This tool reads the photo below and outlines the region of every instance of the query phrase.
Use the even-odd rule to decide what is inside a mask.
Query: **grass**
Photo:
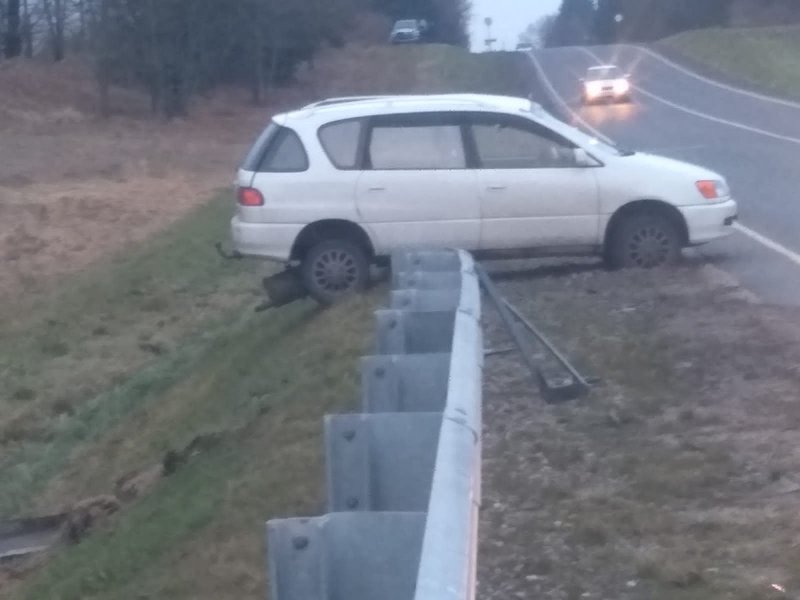
[[[58,598],[67,599],[135,597],[261,597],[263,593],[261,531],[264,520],[279,515],[311,514],[320,511],[322,477],[322,415],[352,409],[357,395],[357,358],[366,351],[375,299],[367,296],[325,313],[304,304],[265,324],[263,317],[249,315],[194,363],[194,367],[155,400],[141,406],[82,453],[77,454],[60,476],[71,483],[99,453],[106,459],[113,458],[119,444],[136,435],[136,448],[111,462],[121,471],[159,461],[166,449],[183,445],[198,432],[219,432],[219,441],[164,481],[149,495],[123,512],[108,527],[57,558],[18,592],[20,598]],[[238,572],[246,573],[246,590],[221,584],[216,578],[228,580]],[[110,483],[113,470],[107,466],[89,477],[95,484]],[[230,574],[218,564],[226,560],[232,561]]]
[[[753,83],[769,91],[800,99],[800,27],[796,26],[743,29],[717,29],[693,31],[669,38],[661,43],[671,49],[718,71]]]
[[[197,545],[196,535],[232,536],[236,540],[253,537],[236,561],[259,581],[263,556],[258,529],[265,519],[273,515],[319,510],[321,477],[320,455],[323,414],[351,408],[356,394],[356,359],[366,351],[376,300],[374,294],[325,313],[306,301],[259,316],[251,312],[258,269],[247,263],[224,264],[209,247],[212,241],[223,238],[230,202],[221,195],[151,241],[145,247],[84,274],[67,284],[60,297],[35,308],[4,330],[4,374],[15,391],[7,401],[17,414],[4,423],[4,447],[0,464],[0,515],[53,511],[85,497],[112,493],[119,477],[158,465],[168,451],[182,448],[198,436],[213,434],[222,441],[157,486],[152,494],[124,510],[108,527],[78,546],[60,554],[16,591],[19,598],[70,598],[115,597],[133,580],[137,589],[152,575],[151,588],[175,586],[174,578],[158,575],[168,555],[178,571],[187,559],[185,586],[197,584],[199,570],[214,578],[201,561],[218,559],[201,552],[180,551],[181,544]],[[56,413],[58,381],[92,378],[100,391]],[[139,350],[154,319],[166,352],[156,354]],[[51,347],[56,341],[70,350],[53,352]],[[70,357],[70,371],[55,363]],[[201,597],[206,584],[186,597]],[[25,387],[43,380],[54,386]],[[98,336],[104,343],[92,347]]]
[[[5,320],[0,333],[0,386],[12,393],[0,399],[0,442],[4,446],[0,461],[0,517],[30,509],[33,493],[60,469],[74,447],[88,441],[191,369],[196,359],[215,343],[210,334],[221,335],[253,297],[255,274],[253,265],[227,265],[215,255],[210,243],[225,236],[224,225],[231,204],[221,195],[142,247],[65,282],[59,294],[21,314],[17,320]],[[154,299],[159,299],[159,313],[152,310]]]
[[[477,54],[470,54],[456,48],[448,47],[440,47],[425,59],[418,62],[417,75],[420,87],[427,91],[444,93],[454,91],[519,96],[527,96],[530,92],[530,83],[532,79],[531,65],[526,55],[514,52],[501,52]]]
[[[505,94],[524,97],[529,94],[533,75],[527,57],[520,53],[494,53],[472,54],[463,49],[440,45],[422,45],[402,47],[355,47],[319,58],[313,73],[314,80],[325,82],[324,86],[309,86],[319,88],[314,95],[361,95],[395,93],[450,93],[461,92]]]
[[[251,262],[226,263],[217,257],[211,244],[226,237],[231,200],[223,193],[145,243],[63,282],[57,294],[30,306],[5,307],[0,332],[0,456],[0,517],[53,512],[87,497],[113,493],[118,483],[132,475],[157,472],[165,457],[201,439],[211,440],[170,475],[155,481],[76,546],[60,549],[20,580],[5,585],[0,568],[0,596],[19,599],[179,598],[261,598],[265,592],[263,522],[272,517],[319,514],[322,510],[322,415],[352,409],[358,396],[357,358],[368,351],[375,309],[385,294],[381,289],[326,312],[307,301],[257,316],[251,311],[258,294],[259,265]],[[343,87],[325,85],[325,95],[368,93],[467,92],[527,94],[526,68],[519,54],[473,56],[458,48],[430,47],[351,49],[320,58],[314,77]],[[298,92],[316,96],[300,82]]]

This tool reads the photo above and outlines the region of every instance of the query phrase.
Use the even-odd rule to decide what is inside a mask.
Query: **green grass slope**
[[[659,43],[673,52],[705,65],[714,70],[741,80],[745,80],[768,91],[800,99],[800,27],[795,26],[769,28],[700,30],[680,34]]]

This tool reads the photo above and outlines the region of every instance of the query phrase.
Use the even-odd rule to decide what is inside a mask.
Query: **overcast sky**
[[[492,29],[493,37],[498,38],[497,49],[514,49],[518,40],[518,36],[526,27],[544,15],[555,13],[562,0],[472,0],[472,41],[474,50],[483,50],[486,36],[485,17],[492,17],[494,24]]]

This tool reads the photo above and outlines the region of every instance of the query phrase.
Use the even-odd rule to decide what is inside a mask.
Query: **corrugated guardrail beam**
[[[272,600],[467,600],[474,597],[477,541],[477,513],[480,495],[482,340],[480,325],[480,292],[472,258],[462,251],[403,252],[393,257],[391,309],[376,312],[376,354],[362,359],[361,368],[363,414],[328,416],[325,423],[328,516],[307,519],[272,520],[267,526]]]

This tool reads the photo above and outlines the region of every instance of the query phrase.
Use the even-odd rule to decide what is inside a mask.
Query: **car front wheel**
[[[364,290],[367,286],[369,278],[369,262],[365,252],[358,244],[345,240],[327,240],[316,244],[308,251],[302,263],[302,271],[304,284],[309,294],[320,303],[330,305],[355,292]]]
[[[677,262],[682,248],[680,232],[673,220],[662,214],[639,214],[626,217],[614,228],[608,249],[609,258],[612,268],[642,268],[649,269]]]

